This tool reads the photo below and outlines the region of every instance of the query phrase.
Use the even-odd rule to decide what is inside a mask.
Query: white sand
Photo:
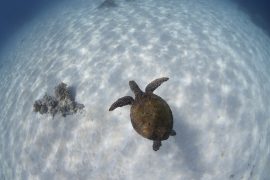
[[[60,4],[46,11],[19,31],[0,54],[0,179],[8,180],[25,179],[83,179],[160,179],[201,180],[254,179],[265,180],[270,177],[270,162],[269,157],[270,145],[269,122],[270,108],[269,94],[270,90],[269,77],[270,39],[258,28],[235,5],[228,2],[215,0],[200,1],[192,0],[135,0],[130,2],[122,0],[117,1],[118,7],[109,9],[95,9],[100,1],[79,0],[77,4],[73,3]],[[177,135],[168,139],[156,153],[152,149],[152,142],[139,136],[133,129],[130,122],[128,106],[109,112],[108,108],[118,98],[127,95],[133,95],[128,86],[128,80],[135,80],[143,90],[151,80],[163,76],[171,77],[169,81],[160,86],[155,92],[166,100],[172,109],[174,117],[174,125]],[[53,119],[48,115],[43,115],[32,113],[32,105],[35,100],[41,98],[45,92],[52,93],[54,87],[62,81],[76,88],[76,101],[85,105],[84,112],[64,118],[58,115]]]

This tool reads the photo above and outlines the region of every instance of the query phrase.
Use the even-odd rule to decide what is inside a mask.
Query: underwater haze
[[[95,0],[79,0],[73,1],[63,0],[56,3],[41,1],[35,5],[26,4],[19,6],[17,16],[11,1],[7,6],[6,12],[2,11],[0,26],[0,100],[0,180],[7,180],[78,180],[95,179],[99,180],[112,179],[134,179],[148,180],[152,179],[203,180],[270,180],[270,101],[269,97],[270,87],[270,52],[269,21],[267,11],[260,13],[260,6],[251,10],[252,5],[239,0],[117,0],[113,1]],[[130,105],[109,112],[109,107],[117,98],[125,96],[134,96],[128,85],[129,80],[135,80],[142,90],[150,81],[162,77],[171,78],[154,92],[170,104],[174,118],[174,129],[177,134],[162,143],[159,151],[153,151],[152,146],[153,142],[140,136],[133,128],[130,121]],[[84,104],[83,110],[65,117],[57,114],[53,117],[48,114],[41,114],[33,112],[33,105],[36,100],[42,98],[45,93],[53,94],[53,90],[62,81],[75,89],[77,102]],[[10,12],[13,18],[8,19]]]

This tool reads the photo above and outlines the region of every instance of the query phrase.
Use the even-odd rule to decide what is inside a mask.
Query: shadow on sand
[[[184,117],[180,115],[180,111],[178,110],[177,112],[176,107],[172,107],[172,111],[174,112],[174,129],[177,133],[175,137],[176,143],[179,149],[179,154],[173,159],[177,159],[179,158],[183,159],[184,163],[192,173],[194,178],[195,177],[197,178],[195,179],[200,179],[204,173],[205,172],[205,168],[204,164],[201,159],[200,153],[198,147],[198,142],[199,132],[186,123],[184,119],[189,119],[186,117]],[[174,168],[178,168],[177,165],[180,162],[176,162],[176,167]]]
[[[118,7],[117,6],[117,4],[113,1],[115,0],[106,0],[99,6],[98,7],[99,9],[108,8]]]

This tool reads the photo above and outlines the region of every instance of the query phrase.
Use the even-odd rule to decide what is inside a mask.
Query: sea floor
[[[228,1],[209,0],[205,1],[185,0],[136,0],[132,1],[124,0],[115,1],[116,6],[99,6],[102,1],[87,1],[81,0],[76,3],[72,2],[61,3],[45,11],[19,30],[0,52],[0,141],[0,179],[123,179],[162,179],[201,180],[255,179],[266,180],[269,176],[270,128],[269,124],[270,106],[269,94],[270,88],[269,77],[270,39],[260,28],[253,24],[246,14],[238,9],[236,5]],[[150,81],[160,77],[171,78],[154,92],[167,101],[173,112],[176,135],[163,142],[160,150],[156,152],[152,150],[152,141],[143,138],[134,131],[130,122],[129,105],[109,112],[110,104],[122,96],[133,95],[128,85],[128,80],[135,80],[143,90]],[[85,105],[84,109],[78,113],[64,117],[58,114],[54,117],[33,112],[33,102],[47,93],[52,94],[55,86],[62,81],[76,89],[76,101]]]

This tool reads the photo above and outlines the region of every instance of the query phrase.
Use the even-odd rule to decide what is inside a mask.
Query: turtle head
[[[136,82],[132,80],[133,81],[129,81],[129,85],[131,90],[132,90],[136,97],[138,96],[142,96],[143,92],[139,87]]]

